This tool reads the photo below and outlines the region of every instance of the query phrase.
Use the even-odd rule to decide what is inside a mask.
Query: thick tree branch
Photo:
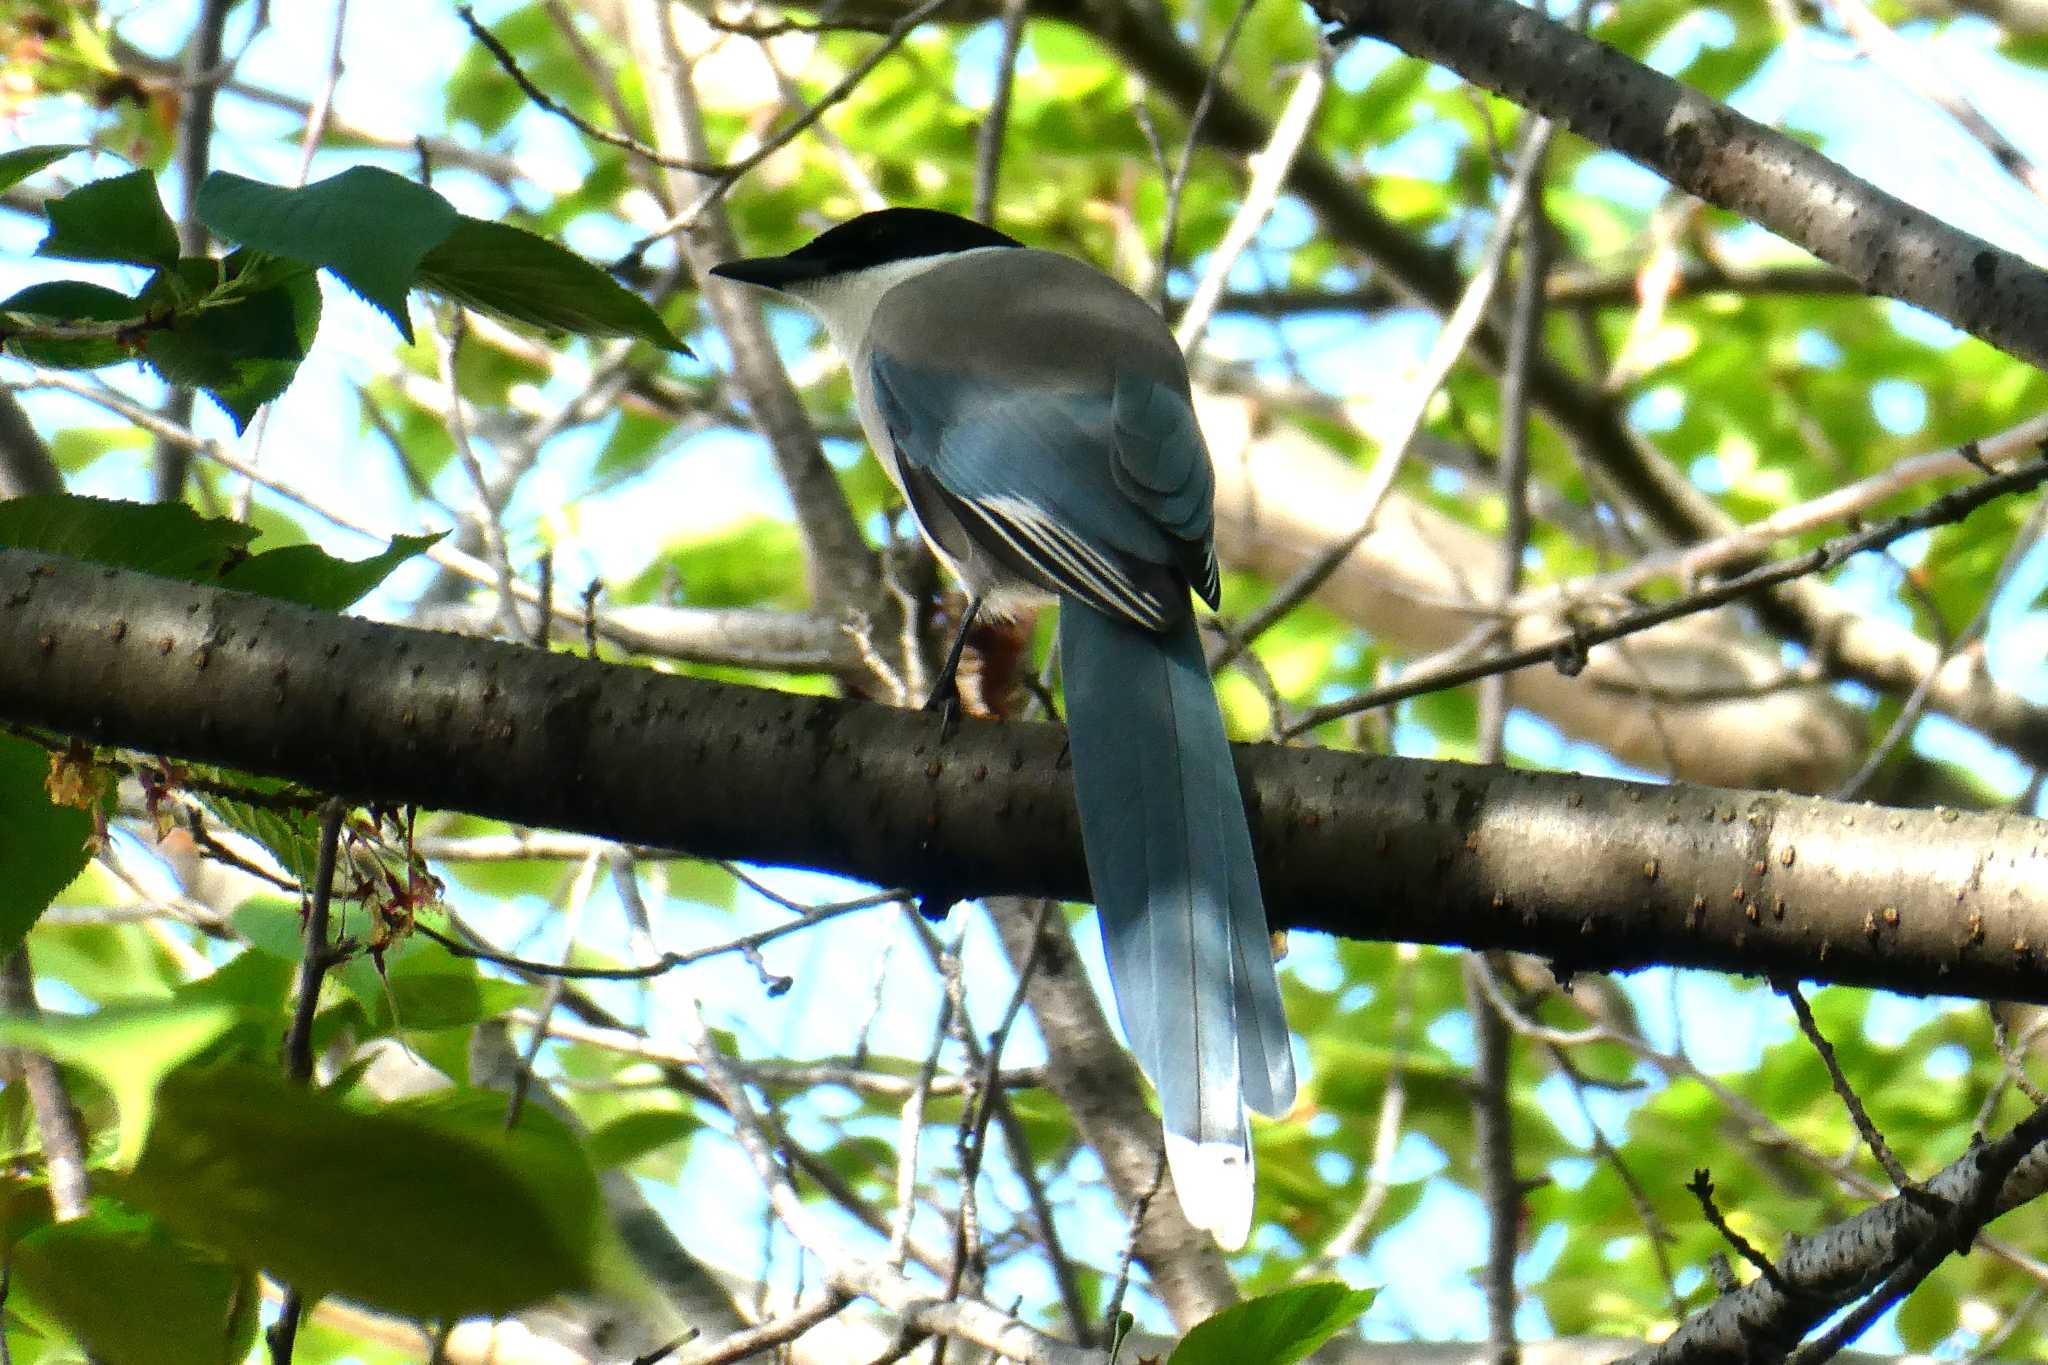
[[[1632,1365],[1727,1365],[1762,1359],[1780,1359],[1807,1334],[1836,1312],[1879,1288],[1875,1281],[1902,1267],[1925,1271],[1950,1254],[1962,1254],[1985,1222],[2048,1192],[2048,1111],[2036,1111],[1996,1143],[1979,1143],[1928,1182],[1919,1198],[1902,1193],[1815,1235],[1796,1238],[1775,1261],[1778,1283],[1762,1276],[1721,1297],[1689,1319],[1661,1343],[1628,1357]]]
[[[384,625],[23,551],[0,551],[0,718],[119,745],[277,774],[344,795],[413,802],[714,856],[809,866],[945,894],[1084,895],[1086,883],[1059,727],[967,721],[948,739],[937,717],[844,700],[780,694]],[[1663,963],[1941,993],[2048,1001],[2038,957],[2048,943],[2048,825],[2019,815],[1893,810],[1799,798],[1253,745],[1238,752],[1275,927],[1528,951],[1585,970]]]
[[[1553,119],[1591,141],[1623,153],[1691,194],[1759,223],[1842,270],[1870,292],[1915,304],[2023,360],[2048,365],[2048,273],[1867,183],[1814,150],[1512,0],[1457,0],[1420,6],[1381,0],[1315,0],[1317,14],[1353,33],[1380,38]]]

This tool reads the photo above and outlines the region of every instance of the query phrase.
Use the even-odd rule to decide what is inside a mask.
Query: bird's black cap
[[[711,273],[726,279],[776,289],[898,261],[935,256],[988,247],[1022,247],[1022,243],[988,226],[939,210],[898,207],[871,212],[835,226],[797,250],[782,256],[742,259],[714,266]]]

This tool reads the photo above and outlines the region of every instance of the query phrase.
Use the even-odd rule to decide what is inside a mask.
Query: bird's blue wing
[[[974,375],[941,374],[876,350],[866,359],[876,405],[887,425],[913,496],[937,496],[983,549],[1044,587],[1156,631],[1185,612],[1185,585],[1215,601],[1216,573],[1211,534],[1212,473],[1187,399],[1165,384],[1139,376],[1119,376],[1099,392],[1032,389],[1027,393]]]

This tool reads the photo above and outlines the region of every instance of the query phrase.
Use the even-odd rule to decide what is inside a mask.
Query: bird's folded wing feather
[[[1185,610],[1184,582],[1213,603],[1217,591],[1211,527],[1212,473],[1188,401],[1166,384],[1140,375],[1116,375],[1097,391],[1010,387],[986,378],[939,373],[936,367],[908,364],[876,349],[866,358],[876,404],[888,426],[912,494],[939,496],[986,549],[1050,589],[1155,631]]]

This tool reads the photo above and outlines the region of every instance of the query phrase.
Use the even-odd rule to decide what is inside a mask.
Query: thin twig
[[[619,149],[641,159],[669,169],[704,175],[718,175],[729,169],[723,165],[671,157],[631,136],[597,126],[540,88],[524,71],[517,58],[475,15],[470,5],[457,5],[456,13],[475,39],[488,51],[500,67],[534,105],[563,120],[591,139]]]
[[[1003,156],[1017,66],[1030,0],[1002,0],[1002,44],[994,69],[994,86],[990,106],[979,125],[973,215],[979,222],[994,224]]]
[[[1819,1028],[1814,1016],[1797,983],[1789,980],[1773,981],[1774,988],[1791,1004],[1801,1030],[1822,1060],[1838,1098],[1848,1112],[1857,1131],[1895,1187],[1903,1193],[1922,1188],[1907,1173],[1842,1071],[1834,1048]]]
[[[1484,954],[1468,953],[1464,959],[1466,993],[1475,1046],[1471,1096],[1474,1144],[1488,1217],[1488,1250],[1483,1282],[1487,1306],[1488,1356],[1493,1365],[1517,1365],[1519,1353],[1514,1326],[1517,1297],[1515,1268],[1522,1221],[1523,1191],[1515,1172],[1510,1096],[1511,1034],[1507,1021],[1492,1007],[1478,976],[1492,970]]]
[[[1529,499],[1529,375],[1544,317],[1543,281],[1546,270],[1548,221],[1543,207],[1540,166],[1522,217],[1520,270],[1517,277],[1500,387],[1502,433],[1498,475],[1507,511],[1500,547],[1499,600],[1506,604],[1519,590],[1531,526]],[[1487,679],[1481,689],[1478,762],[1489,764],[1501,762],[1504,751],[1504,730],[1509,704],[1505,674]],[[1533,151],[1549,123],[1539,118],[1533,122],[1527,144]]]
[[[1519,225],[1522,205],[1533,181],[1548,139],[1532,139],[1500,202],[1496,227],[1484,257],[1437,338],[1419,376],[1411,384],[1398,421],[1390,426],[1391,438],[1383,442],[1361,493],[1357,529],[1339,538],[1282,584],[1265,603],[1232,631],[1211,667],[1219,670],[1318,589],[1367,536],[1405,456],[1421,428],[1433,399],[1483,323],[1509,247]],[[1297,723],[1289,733],[1298,734],[1311,727]]]
[[[698,660],[802,671],[829,670],[835,666],[835,652],[827,640],[838,635],[839,622],[815,618],[815,631],[791,613],[745,609],[658,608],[649,613],[626,607],[599,614],[600,632],[619,647],[636,652],[669,653]],[[207,460],[319,515],[331,524],[382,543],[389,539],[388,529],[372,526],[282,477],[256,468],[222,443],[197,434],[88,377],[49,370],[32,370],[26,382],[0,386],[9,390],[52,389],[81,397],[161,438],[181,444]],[[488,587],[500,585],[500,577],[491,564],[443,540],[426,548],[424,556],[474,583]],[[532,585],[514,579],[511,592],[521,603],[538,604],[538,592]],[[566,624],[582,628],[583,618],[557,607]],[[727,639],[735,641],[733,647],[705,647]],[[673,630],[664,621],[678,622]]]
[[[1251,159],[1252,181],[1219,246],[1212,252],[1203,277],[1175,329],[1175,341],[1189,355],[1199,348],[1231,270],[1269,218],[1288,174],[1313,127],[1314,118],[1329,83],[1331,58],[1327,47],[1319,44],[1317,54],[1298,78],[1265,148]]]
[[[635,242],[621,259],[620,265],[638,261],[653,244],[690,227],[706,209],[723,197],[742,177],[794,140],[847,97],[928,18],[953,0],[926,0],[889,27],[882,41],[869,51],[844,77],[801,114],[763,139],[753,152],[727,165],[693,172],[707,176],[712,181],[698,199],[650,234]]]
[[[504,1126],[509,1131],[516,1128],[534,1080],[538,1058],[549,1037],[548,1023],[564,996],[565,980],[557,974],[548,979],[526,1049],[519,1056],[512,1076]],[[569,888],[563,913],[564,925],[563,965],[567,966],[575,949],[584,908],[594,885],[598,868],[606,860],[602,852],[594,850],[578,868]],[[622,874],[630,880],[630,864]]]
[[[896,1202],[890,1230],[888,1257],[890,1264],[901,1266],[906,1256],[915,1205],[916,1176],[926,1104],[946,1041],[950,1034],[955,1004],[953,992],[942,990],[929,1045],[910,1094],[900,1111],[897,1147]]]
[[[722,1339],[706,1352],[691,1355],[689,1365],[730,1365],[735,1362],[766,1358],[773,1352],[776,1359],[782,1358],[777,1351],[843,1310],[852,1301],[849,1295],[831,1290],[809,1304],[794,1308],[788,1313]]]
[[[1179,211],[1205,120],[1217,96],[1223,73],[1252,8],[1254,0],[1240,0],[1214,54],[1207,66],[1203,87],[1191,111],[1186,135],[1166,186],[1158,271],[1158,289],[1162,309],[1166,299],[1177,241]],[[1163,164],[1165,152],[1142,101],[1136,105],[1139,124]]]
[[[2048,173],[1990,121],[1959,85],[1948,78],[1935,54],[1925,45],[1908,42],[1859,0],[1822,0],[1824,8],[1832,9],[1841,24],[1871,58],[1889,74],[1947,112],[2006,171],[2040,199],[2048,200]]]
[[[1581,601],[1615,601],[1660,579],[1674,579],[1689,588],[1714,571],[1738,564],[1746,569],[1779,541],[1866,513],[1873,507],[1937,478],[1977,473],[2013,462],[2041,448],[2048,435],[2048,416],[2043,414],[1984,439],[1901,459],[1879,472],[1774,513],[1713,539],[1643,556],[1625,568],[1526,590],[1508,604],[1509,613],[1518,616],[1556,610]]]
[[[499,505],[472,442],[470,425],[460,391],[458,358],[465,331],[464,316],[460,307],[448,308],[446,327],[433,329],[434,349],[439,379],[447,394],[447,427],[455,450],[475,492],[473,519],[486,550],[497,588],[499,626],[507,639],[518,640],[523,634],[512,586],[515,580]]]
[[[1097,1353],[1059,1342],[982,1302],[967,1300],[947,1302],[934,1299],[927,1288],[912,1283],[891,1266],[855,1257],[808,1207],[791,1183],[760,1116],[705,1022],[694,998],[684,995],[677,1023],[684,1040],[699,1053],[706,1082],[732,1117],[735,1137],[765,1188],[772,1207],[795,1238],[822,1265],[828,1282],[837,1292],[868,1297],[899,1316],[911,1330],[962,1338],[1027,1365],[1100,1365]]]
[[[311,902],[303,928],[301,956],[295,986],[294,1012],[284,1046],[284,1069],[287,1079],[303,1086],[311,1083],[314,1071],[312,1036],[324,976],[336,959],[329,941],[329,924],[335,872],[346,805],[338,798],[330,798],[322,809],[316,870]],[[298,1285],[287,1286],[279,1316],[264,1336],[273,1365],[290,1365],[305,1302]]]
[[[1390,1192],[1393,1158],[1399,1146],[1406,1106],[1408,1058],[1414,1007],[1417,948],[1403,943],[1396,948],[1397,969],[1391,989],[1393,998],[1389,1026],[1389,1053],[1364,1191],[1357,1206],[1316,1255],[1304,1262],[1291,1279],[1298,1284],[1323,1278],[1360,1247]]]
[[[86,1139],[80,1118],[59,1068],[49,1056],[22,1049],[13,1051],[36,1119],[53,1218],[60,1223],[81,1217],[88,1212],[90,1189]],[[0,1010],[15,1018],[32,1018],[38,1013],[33,970],[26,943],[9,953],[0,969]]]
[[[1291,739],[1331,720],[1508,671],[1550,662],[1569,674],[1579,671],[1590,648],[1693,614],[1719,607],[1770,587],[1831,570],[1858,553],[1885,547],[1916,531],[1961,521],[1980,507],[2003,496],[2027,491],[2048,480],[2048,460],[2038,461],[1947,493],[1922,509],[1832,541],[1805,554],[1777,562],[1673,602],[1637,609],[1600,626],[1576,627],[1538,644],[1459,667],[1403,679],[1400,683],[1306,710],[1289,729]]]
[[[1767,1282],[1781,1293],[1789,1294],[1793,1292],[1769,1258],[1745,1239],[1730,1226],[1714,1200],[1714,1188],[1708,1169],[1698,1167],[1686,1187],[1696,1198],[1705,1218],[1721,1237],[1747,1261],[1754,1266]]]
[[[689,953],[669,952],[649,963],[615,967],[579,967],[531,960],[464,943],[423,923],[415,923],[414,929],[458,956],[488,962],[537,977],[573,980],[636,980],[652,978],[713,957],[755,948],[847,913],[895,903],[902,899],[901,893],[881,893],[817,908],[799,921],[776,926]]]
[[[302,935],[302,953],[294,989],[294,1012],[283,1047],[284,1068],[287,1078],[299,1084],[310,1084],[315,1067],[311,1043],[323,978],[336,959],[330,941],[330,914],[342,823],[347,808],[339,798],[330,798],[322,808],[315,877]]]

